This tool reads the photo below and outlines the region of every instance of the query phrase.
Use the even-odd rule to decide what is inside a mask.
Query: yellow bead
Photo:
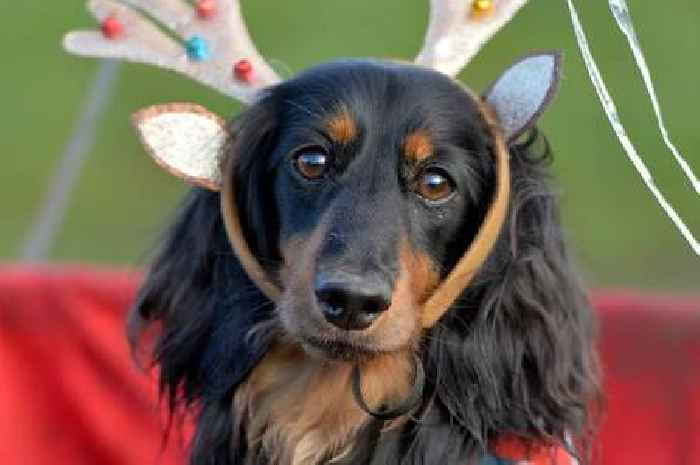
[[[474,3],[472,3],[472,17],[479,18],[484,16],[490,14],[493,9],[493,4],[494,0],[474,0]]]
[[[483,11],[481,12],[487,11],[493,8],[493,0],[475,0],[473,4],[473,8],[478,11]]]

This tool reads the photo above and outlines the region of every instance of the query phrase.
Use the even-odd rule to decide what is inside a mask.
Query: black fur
[[[324,214],[332,219],[330,235],[323,247],[328,266],[348,266],[369,255],[372,266],[388,270],[385,279],[395,280],[396,238],[405,232],[414,248],[429,254],[445,275],[464,252],[485,214],[494,185],[492,144],[474,101],[454,83],[438,74],[411,66],[369,62],[342,62],[318,67],[271,90],[256,104],[233,122],[230,129],[236,138],[228,151],[239,158],[234,175],[247,238],[267,269],[274,274],[281,261],[280,247],[291,238],[309,233]],[[372,422],[343,464],[466,465],[475,454],[484,453],[490,441],[504,434],[565,445],[569,436],[581,460],[587,461],[599,395],[594,321],[586,296],[570,263],[559,224],[556,199],[548,183],[549,146],[535,132],[524,142],[511,146],[512,196],[508,221],[492,255],[474,281],[438,325],[425,334],[421,348],[428,383],[420,414],[398,431],[380,434],[380,423]],[[192,465],[246,464],[245,431],[233,431],[232,394],[284,327],[275,323],[275,308],[250,282],[231,251],[221,221],[218,194],[195,188],[189,195],[148,274],[130,321],[130,336],[135,344],[142,329],[155,322],[160,325],[153,356],[160,369],[160,383],[172,409],[182,406],[197,409],[199,420],[191,458]],[[308,186],[290,171],[289,154],[302,144],[329,146],[318,127],[341,103],[359,120],[360,138],[346,147],[333,147],[335,172],[347,182]],[[412,175],[399,157],[401,135],[425,127],[435,135],[439,164],[452,178],[458,195],[443,205],[426,206],[404,182]],[[339,234],[346,238],[340,246],[332,242]],[[392,221],[377,221],[378,216],[389,214]]]

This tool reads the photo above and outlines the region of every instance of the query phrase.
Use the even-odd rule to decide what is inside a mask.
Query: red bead
[[[198,0],[195,7],[198,16],[203,19],[208,19],[214,16],[217,8],[215,0]]]
[[[253,67],[251,62],[247,59],[242,59],[235,63],[234,68],[234,74],[237,79],[241,81],[248,82],[252,81],[253,75]]]
[[[121,36],[124,31],[124,27],[122,23],[114,16],[109,16],[102,22],[101,27],[102,32],[105,37],[109,39],[115,39]]]

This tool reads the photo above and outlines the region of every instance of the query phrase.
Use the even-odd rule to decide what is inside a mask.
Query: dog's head
[[[296,344],[310,356],[324,360],[363,362],[381,355],[403,352],[417,354],[426,365],[430,403],[472,440],[483,442],[503,431],[564,442],[569,435],[586,431],[589,404],[597,395],[596,359],[592,346],[594,332],[585,295],[569,265],[559,226],[555,201],[546,180],[547,147],[538,152],[536,132],[524,140],[520,136],[531,127],[555,85],[525,90],[525,94],[540,93],[535,102],[508,92],[509,84],[499,80],[484,100],[440,73],[411,65],[366,61],[344,61],[317,67],[266,91],[256,103],[227,127],[231,137],[222,164],[221,178],[236,186],[236,203],[242,236],[265,274],[283,292],[273,303],[253,282],[231,249],[219,207],[219,193],[194,190],[147,277],[132,319],[132,335],[146,323],[158,322],[161,326],[155,350],[163,386],[175,400],[203,401],[198,450],[229,450],[231,393],[275,340]],[[436,327],[424,329],[423,307],[469,249],[489,213],[497,183],[497,146],[506,142],[510,153],[512,190],[506,222],[483,267]],[[494,130],[495,113],[501,125]]]
[[[421,305],[462,255],[483,218],[494,184],[494,160],[487,122],[477,101],[454,81],[436,72],[407,65],[366,62],[338,62],[318,67],[269,91],[249,112],[233,124],[232,156],[237,160],[233,173],[226,173],[248,197],[239,199],[248,241],[284,291],[276,309],[283,330],[315,354],[348,359],[404,349],[416,343],[420,329]]]

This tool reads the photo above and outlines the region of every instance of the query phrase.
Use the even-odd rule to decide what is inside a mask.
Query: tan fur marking
[[[434,150],[432,139],[426,130],[419,130],[410,134],[405,138],[404,145],[404,155],[407,159],[409,161],[413,163],[419,163],[432,155]]]
[[[295,343],[278,343],[268,354],[253,372],[247,382],[237,390],[234,401],[240,421],[245,421],[250,451],[263,450],[272,465],[315,465],[336,458],[346,452],[356,432],[368,422],[369,416],[358,407],[351,392],[351,363],[318,359],[308,355]],[[362,365],[363,383],[362,389],[368,403],[373,406],[405,398],[411,390],[413,373],[412,358],[409,353],[399,352],[380,356]]]
[[[327,130],[335,142],[342,144],[347,144],[353,141],[357,137],[358,131],[356,122],[347,110],[343,109],[342,111],[330,119],[327,123]]]

